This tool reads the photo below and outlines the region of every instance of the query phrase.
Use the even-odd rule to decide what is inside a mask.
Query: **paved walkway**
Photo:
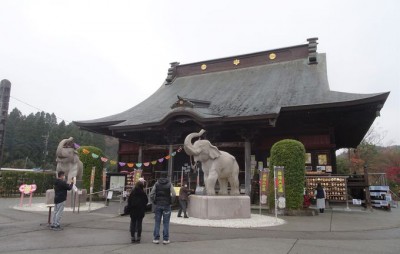
[[[395,208],[390,212],[378,210],[368,211],[362,210],[358,207],[351,207],[352,211],[346,211],[341,207],[335,207],[318,216],[302,217],[279,217],[286,222],[281,225],[270,227],[246,228],[230,228],[194,226],[175,224],[170,225],[171,244],[166,246],[152,244],[153,214],[147,214],[144,220],[143,228],[142,243],[138,245],[130,245],[129,222],[129,216],[117,216],[118,203],[111,203],[109,207],[101,208],[90,213],[86,212],[75,213],[65,212],[62,220],[65,229],[57,232],[49,230],[45,225],[47,221],[47,212],[39,211],[24,211],[12,209],[20,200],[1,198],[0,203],[0,253],[55,253],[59,254],[70,253],[181,253],[189,254],[194,253],[228,253],[232,254],[247,253],[396,253],[400,253],[400,208]],[[33,203],[42,203],[43,199],[35,198]],[[190,217],[187,221],[194,220]]]

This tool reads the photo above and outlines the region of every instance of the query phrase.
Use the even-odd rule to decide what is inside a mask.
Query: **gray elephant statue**
[[[80,160],[77,151],[75,150],[73,138],[71,136],[70,138],[62,140],[59,144],[57,148],[56,155],[56,160],[57,164],[56,171],[64,171],[68,183],[70,183],[75,176],[77,181],[81,181],[83,172],[83,164]]]
[[[184,150],[189,156],[193,156],[195,162],[202,162],[202,169],[204,173],[204,181],[207,195],[215,195],[215,189],[216,181],[218,180],[220,188],[218,195],[228,195],[228,182],[231,188],[230,195],[239,195],[239,182],[238,178],[239,172],[239,167],[235,157],[228,153],[220,150],[215,146],[211,144],[208,140],[197,140],[192,145],[192,139],[201,136],[206,130],[202,130],[198,133],[191,133],[185,138],[184,145]]]

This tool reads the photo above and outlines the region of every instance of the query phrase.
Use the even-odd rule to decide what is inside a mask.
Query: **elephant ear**
[[[209,155],[211,159],[215,159],[219,157],[221,154],[221,153],[216,146],[214,146],[210,144],[209,153]]]

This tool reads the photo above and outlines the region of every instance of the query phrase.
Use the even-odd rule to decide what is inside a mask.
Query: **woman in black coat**
[[[140,243],[142,228],[142,221],[145,214],[145,210],[148,203],[148,198],[144,190],[144,179],[139,179],[131,193],[128,200],[128,207],[130,215],[131,221],[130,225],[131,239],[131,243]]]

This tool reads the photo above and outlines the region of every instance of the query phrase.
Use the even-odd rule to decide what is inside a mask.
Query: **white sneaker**
[[[154,239],[152,242],[155,244],[159,244],[159,240]]]
[[[168,240],[163,240],[163,244],[165,245],[170,243],[170,241]]]

